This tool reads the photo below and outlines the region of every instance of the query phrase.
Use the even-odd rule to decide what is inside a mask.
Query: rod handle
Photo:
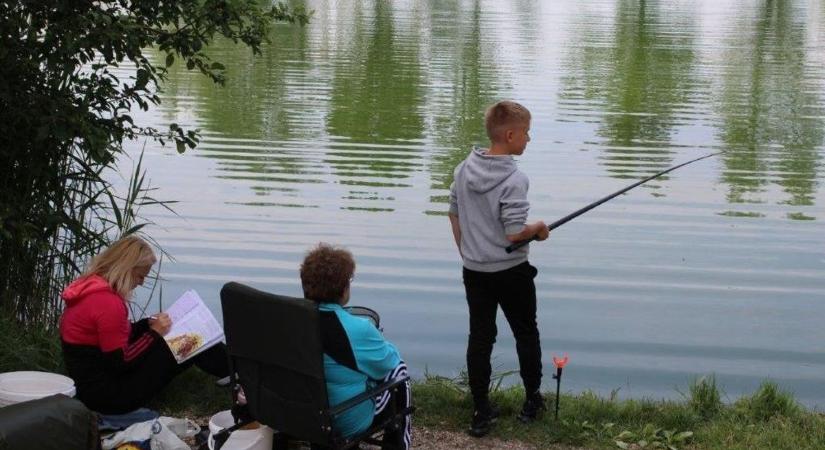
[[[516,242],[512,244],[505,248],[506,253],[509,254],[518,249],[526,245],[535,240],[536,240],[536,236],[534,236],[526,240]],[[566,218],[555,222],[547,226],[549,232],[553,230],[553,229],[566,222],[571,219]]]
[[[509,254],[518,249],[525,246],[534,240],[535,240],[535,236],[531,238],[526,240],[516,242],[512,244],[505,248],[506,253]]]

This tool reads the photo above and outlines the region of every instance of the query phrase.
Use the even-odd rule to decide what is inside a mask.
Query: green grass
[[[692,411],[704,419],[709,419],[713,417],[721,411],[723,407],[719,390],[716,384],[715,376],[712,375],[708,377],[702,377],[692,382],[689,388],[690,395],[687,400],[688,404]]]
[[[549,411],[533,424],[525,425],[515,420],[524,396],[520,388],[501,388],[497,382],[490,397],[501,407],[502,417],[490,435],[503,439],[524,441],[545,449],[559,444],[593,449],[642,448],[659,448],[675,450],[776,450],[825,449],[825,417],[800,406],[790,393],[783,391],[774,383],[766,382],[754,393],[724,405],[714,377],[703,377],[691,383],[683,401],[670,401],[643,399],[619,400],[615,394],[606,397],[587,392],[575,395],[561,395],[559,421],[553,419],[553,394],[547,394]],[[466,380],[427,375],[413,384],[413,397],[416,409],[414,424],[440,429],[464,432],[468,425],[472,407]],[[193,367],[173,381],[149,406],[165,415],[205,419],[217,412],[230,407],[230,389],[216,386],[212,377]],[[25,370],[41,370],[65,373],[56,332],[32,332],[0,319],[0,371]]]
[[[0,372],[4,372],[24,370],[30,370],[65,373],[59,336],[56,330],[45,330],[28,327],[24,328],[11,320],[0,315]]]
[[[193,367],[177,377],[152,401],[149,407],[158,410],[161,414],[176,417],[207,418],[216,413],[231,408],[231,391],[229,387],[220,387],[215,384],[215,378],[198,369]]]
[[[691,385],[685,401],[641,400],[618,400],[616,396],[604,397],[587,392],[576,395],[562,395],[560,399],[560,416],[557,422],[553,417],[554,394],[547,394],[549,411],[538,421],[529,425],[522,424],[515,419],[524,397],[522,388],[507,388],[492,393],[490,398],[501,407],[502,416],[491,435],[502,439],[523,441],[547,448],[558,444],[599,449],[635,448],[776,450],[825,449],[825,418],[799,406],[790,394],[782,391],[773,383],[765,382],[757,392],[730,405],[723,405],[713,377],[698,379]],[[414,384],[413,397],[417,408],[415,424],[463,432],[468,425],[472,406],[470,398],[461,382],[439,377],[430,377]]]

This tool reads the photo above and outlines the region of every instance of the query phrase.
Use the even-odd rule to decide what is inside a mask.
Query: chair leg
[[[327,450],[331,449],[329,447],[317,444],[311,444],[310,447],[311,450]]]
[[[272,450],[288,450],[289,444],[289,440],[288,436],[284,434],[279,432],[275,432],[273,436]]]

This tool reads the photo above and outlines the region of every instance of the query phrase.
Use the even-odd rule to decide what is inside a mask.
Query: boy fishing
[[[523,105],[510,101],[501,101],[488,108],[485,114],[485,126],[491,144],[488,149],[474,148],[468,157],[456,167],[451,187],[449,216],[455,241],[463,261],[463,277],[470,318],[470,329],[467,351],[467,367],[474,408],[469,434],[478,437],[486,435],[499,415],[498,407],[490,403],[488,395],[491,373],[490,359],[497,332],[496,323],[497,309],[500,305],[515,337],[521,377],[527,395],[518,418],[524,422],[532,422],[545,407],[540,391],[541,377],[541,352],[536,317],[536,294],[534,280],[538,270],[528,263],[528,246],[523,247],[508,254],[505,249],[513,243],[531,239],[542,241],[548,238],[549,232],[544,222],[527,223],[529,204],[526,198],[530,180],[517,168],[513,155],[522,155],[529,141],[530,113]]]

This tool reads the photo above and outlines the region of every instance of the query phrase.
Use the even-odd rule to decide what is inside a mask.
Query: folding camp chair
[[[273,295],[233,282],[225,285],[221,291],[224,326],[233,384],[243,387],[250,418],[277,430],[274,448],[285,448],[289,440],[308,441],[315,448],[346,449],[358,446],[359,442],[378,444],[375,435],[388,427],[400,428],[406,415],[411,414],[413,408],[398,408],[395,402],[390,402],[393,411],[383,423],[375,423],[367,430],[357,436],[345,437],[334,428],[333,419],[349,409],[386,391],[396,393],[409,377],[398,378],[382,384],[332,408],[329,407],[325,380],[319,311],[316,303],[309,300]]]

